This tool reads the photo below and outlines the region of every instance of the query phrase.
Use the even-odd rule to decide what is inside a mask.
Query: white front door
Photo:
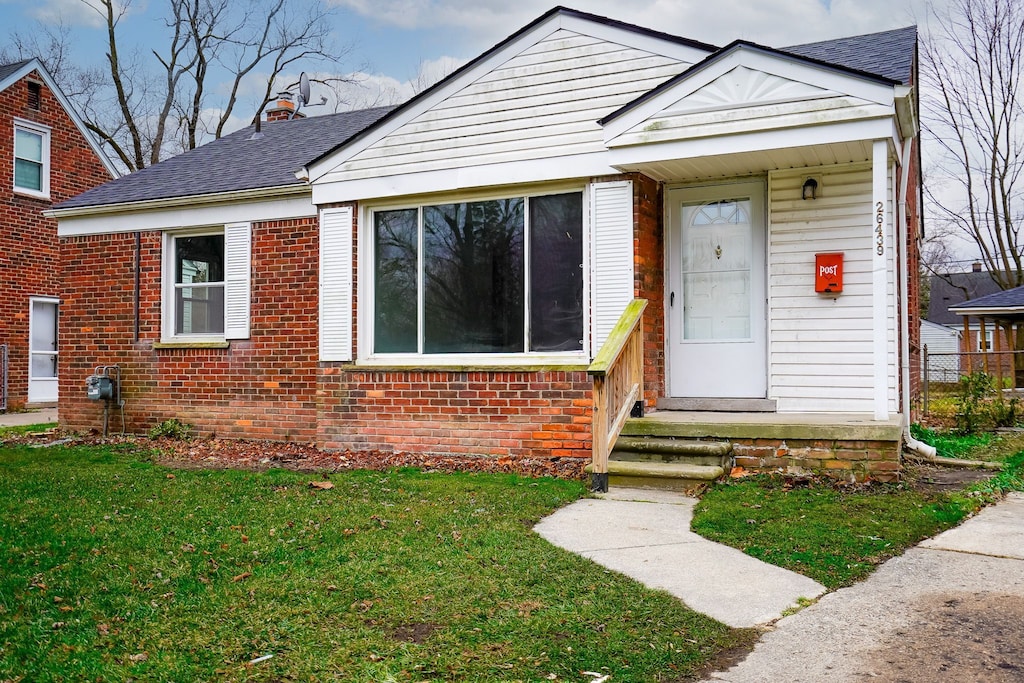
[[[672,397],[705,398],[765,398],[767,391],[765,268],[765,183],[755,181],[722,185],[669,190],[666,194],[668,229],[668,249],[669,393]]]
[[[58,301],[54,299],[31,298],[30,303],[30,330],[28,403],[47,403],[56,402],[58,398],[57,360],[58,356],[58,339],[57,335],[58,315]]]

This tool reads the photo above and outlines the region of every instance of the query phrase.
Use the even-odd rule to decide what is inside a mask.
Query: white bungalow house
[[[66,202],[55,210],[71,263],[102,253],[124,253],[122,267],[79,285],[84,295],[65,304],[64,315],[85,320],[86,301],[143,271],[136,302],[106,324],[106,347],[70,373],[103,364],[123,364],[129,430],[172,416],[221,435],[311,439],[328,448],[456,452],[486,456],[594,457],[597,486],[610,470],[652,482],[687,469],[671,459],[689,449],[715,456],[699,466],[719,475],[728,466],[826,471],[850,478],[895,478],[917,364],[916,285],[918,182],[915,28],[775,49],[740,40],[720,47],[557,7],[423,93],[395,109],[265,124],[261,139],[249,129]],[[76,427],[94,420],[99,407],[71,394],[61,399],[61,419]],[[185,263],[201,265],[203,283],[183,278]]]

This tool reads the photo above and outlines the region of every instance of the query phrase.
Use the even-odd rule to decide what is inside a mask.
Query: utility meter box
[[[90,375],[87,379],[86,383],[87,387],[87,398],[93,400],[112,400],[114,397],[114,383],[112,377],[105,375]]]

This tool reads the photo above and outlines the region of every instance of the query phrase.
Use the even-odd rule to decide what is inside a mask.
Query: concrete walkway
[[[577,501],[541,521],[535,528],[540,535],[552,543],[633,578],[650,587],[667,591],[695,610],[733,627],[751,627],[775,620],[788,608],[796,606],[799,598],[813,599],[825,592],[825,588],[811,579],[753,558],[733,548],[709,541],[689,530],[696,499],[678,493],[613,487],[612,491],[600,498]]]
[[[32,424],[57,423],[57,408],[44,408],[27,412],[11,413],[0,413],[0,427],[32,425]]]
[[[863,582],[827,595],[815,604],[780,621],[765,635],[746,659],[728,671],[713,674],[706,683],[817,682],[878,681],[979,681],[1008,682],[1024,680],[1024,509],[1024,494],[1015,493],[960,525],[886,562]]]

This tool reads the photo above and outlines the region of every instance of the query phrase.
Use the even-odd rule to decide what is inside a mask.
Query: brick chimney
[[[972,272],[973,272],[977,273],[982,271],[982,265],[981,263],[976,261],[972,263]]]
[[[303,118],[306,116],[300,112],[296,112],[296,106],[293,100],[292,94],[288,92],[280,92],[276,100],[266,109],[266,121],[271,122],[287,120],[290,118]]]

